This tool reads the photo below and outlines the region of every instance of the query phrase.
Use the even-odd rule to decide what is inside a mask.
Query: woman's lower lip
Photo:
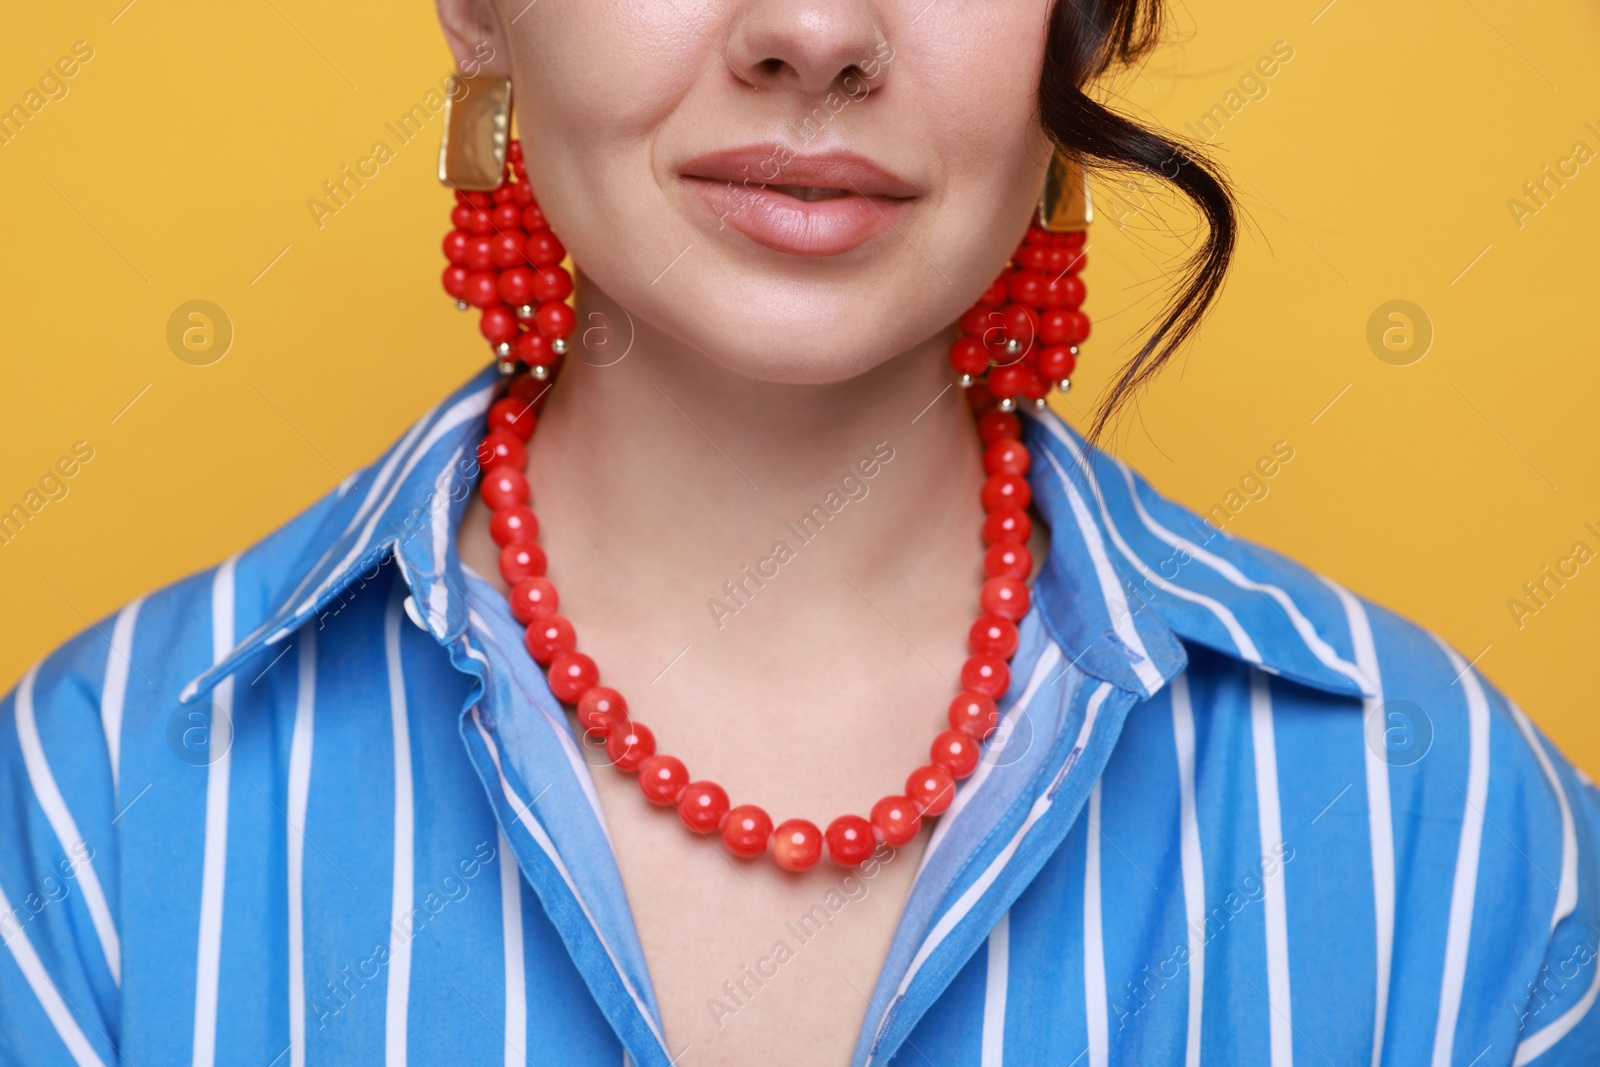
[[[896,218],[908,208],[909,200],[853,194],[808,202],[762,186],[687,177],[685,181],[711,210],[722,228],[732,229],[765,248],[791,255],[817,257],[838,255],[858,248],[892,227]]]

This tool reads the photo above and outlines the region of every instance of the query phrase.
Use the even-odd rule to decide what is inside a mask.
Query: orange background
[[[1600,391],[1592,322],[1600,230],[1600,161],[1575,158],[1575,144],[1600,152],[1600,11],[1575,0],[1532,6],[1501,0],[1336,0],[1254,5],[1193,0],[1177,11],[1172,44],[1107,90],[1138,115],[1210,141],[1247,210],[1247,231],[1222,303],[1197,342],[1124,423],[1112,444],[1164,492],[1207,512],[1280,440],[1296,453],[1226,527],[1279,549],[1440,632],[1526,708],[1581,766],[1600,771],[1600,737],[1590,723],[1600,672],[1600,563],[1589,562],[1520,624],[1507,603],[1582,540],[1600,550],[1600,463],[1594,407]],[[433,178],[438,119],[405,145],[385,129],[450,71],[430,4],[370,6],[286,0],[240,5],[94,0],[74,5],[16,5],[0,45],[0,108],[21,102],[80,40],[93,52],[0,147],[0,197],[8,205],[0,300],[7,387],[0,396],[0,509],[19,503],[82,440],[94,456],[0,553],[0,686],[73,632],[144,590],[208,565],[270,530],[370,458],[485,358],[480,338],[437,289],[448,202]],[[1194,226],[1178,204],[1101,181],[1087,278],[1096,325],[1067,414],[1078,422],[1158,300]],[[222,307],[235,333],[225,359],[203,367],[176,359],[166,340],[169,315],[196,298]],[[1417,305],[1434,335],[1425,357],[1404,367],[1380,360],[1366,339],[1373,311],[1393,299]],[[305,202],[384,139],[396,152],[346,207],[317,227]],[[1545,182],[1537,202],[1523,183]]]

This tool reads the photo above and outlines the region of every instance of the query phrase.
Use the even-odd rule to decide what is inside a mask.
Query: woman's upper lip
[[[918,187],[866,157],[850,151],[838,150],[807,153],[769,144],[746,146],[709,153],[695,158],[682,165],[679,172],[685,177],[759,185],[786,185],[841,190],[869,197],[908,198],[918,195]]]

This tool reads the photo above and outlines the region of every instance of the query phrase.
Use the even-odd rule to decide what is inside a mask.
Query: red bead
[[[533,194],[527,183],[524,172],[519,163],[515,169],[520,181],[512,186],[512,202],[516,204],[521,208],[525,208],[534,202]]]
[[[1017,439],[1000,439],[995,441],[986,448],[984,455],[984,465],[986,473],[991,474],[1007,473],[1017,475],[1026,475],[1030,466],[1031,458],[1028,449]]]
[[[593,660],[585,654],[575,651],[562,654],[554,658],[548,668],[547,675],[552,693],[564,703],[573,703],[586,691],[599,683],[599,671]],[[539,581],[543,579],[528,579],[524,581]],[[555,610],[552,602],[550,610]]]
[[[964,731],[952,729],[940,733],[931,747],[930,755],[932,763],[946,770],[957,780],[965,778],[975,770],[979,759],[979,743]]]
[[[1016,251],[1014,261],[1019,268],[1036,271],[1042,271],[1046,269],[1048,264],[1048,246],[1036,245],[1025,245]]]
[[[969,647],[972,652],[989,654],[1008,659],[1014,654],[1018,645],[1018,631],[1014,622],[1001,616],[985,614],[975,622],[969,632]]]
[[[977,377],[987,372],[989,368],[989,354],[982,342],[972,337],[960,337],[953,342],[949,351],[949,363],[957,373]]]
[[[549,229],[529,232],[525,245],[525,251],[528,261],[537,266],[557,265],[565,258],[566,253],[563,245]]]
[[[525,469],[527,458],[526,448],[522,441],[509,431],[504,429],[496,429],[490,431],[481,441],[477,451],[477,456],[480,467],[485,469],[502,464],[518,470]]]
[[[903,845],[915,837],[921,826],[921,818],[917,807],[907,796],[886,796],[876,803],[871,812],[871,825],[887,844],[896,847]]]
[[[1044,345],[1049,346],[1066,344],[1072,329],[1072,312],[1064,308],[1053,308],[1044,311],[1040,318],[1040,340]]]
[[[804,871],[815,865],[821,857],[823,849],[823,835],[816,825],[804,819],[790,819],[776,827],[772,840],[772,848],[775,862],[784,869],[795,872]]]
[[[955,781],[948,770],[934,763],[914,770],[906,782],[906,795],[917,807],[924,816],[937,816],[947,810],[955,795]]]
[[[470,235],[463,230],[456,229],[446,234],[442,245],[444,254],[450,263],[459,266],[465,263],[467,245]]]
[[[982,693],[968,690],[958,694],[950,704],[947,717],[951,728],[960,730],[980,740],[984,739],[998,727],[999,714],[994,700]]]
[[[1024,237],[1025,245],[1047,244],[1052,236],[1051,232],[1038,225],[1030,225]]]
[[[617,769],[630,773],[644,769],[643,765],[656,755],[655,740],[651,731],[642,724],[630,721],[625,729],[612,730],[606,738],[607,757]],[[688,782],[688,774],[681,761],[669,756],[661,756],[658,763],[652,765],[650,773],[654,784],[663,798],[655,803],[670,803]],[[668,769],[675,772],[669,776],[660,772]]]
[[[1091,328],[1090,321],[1087,315],[1080,311],[1068,311],[1064,334],[1061,343],[1070,344],[1080,344],[1089,338]]]
[[[464,265],[475,272],[491,271],[494,266],[492,239],[484,235],[473,235],[468,238],[464,251]]]
[[[1055,345],[1046,348],[1040,353],[1037,363],[1037,371],[1044,380],[1053,383],[1070,378],[1075,368],[1076,358],[1068,345]]]
[[[550,344],[550,339],[533,330],[529,330],[520,334],[514,346],[514,353],[516,357],[531,366],[550,366],[558,358]]]
[[[1004,319],[996,309],[980,305],[972,308],[963,314],[959,320],[959,328],[965,336],[982,339],[986,339],[997,335],[1004,327]]]
[[[773,830],[771,819],[763,809],[755,805],[741,805],[730,810],[723,826],[722,837],[727,848],[736,855],[745,858],[751,858],[764,852],[768,846]]]
[[[574,629],[569,620],[558,614],[549,614],[536,618],[527,625],[524,638],[525,646],[533,660],[543,666],[548,666],[556,656],[573,651],[577,643]]]
[[[564,268],[554,265],[539,266],[534,275],[535,279],[533,291],[533,296],[536,302],[564,301],[573,291],[573,284],[571,276]]]
[[[474,271],[467,276],[464,298],[471,306],[482,308],[490,307],[499,303],[498,283],[496,274],[490,271]]]
[[[1023,509],[1031,503],[1031,488],[1027,480],[1020,475],[1002,472],[991,475],[987,480],[982,490],[981,499],[985,510],[990,511],[1007,506]]]
[[[1031,520],[1024,510],[1014,507],[1000,507],[991,510],[985,521],[983,529],[983,537],[986,544],[991,545],[1007,540],[1025,542],[1031,533]]]
[[[534,203],[525,207],[522,216],[522,227],[531,233],[548,229],[548,223],[538,205]]]
[[[659,806],[673,805],[689,782],[688,771],[681,761],[671,756],[653,754],[640,760],[636,765],[639,775],[639,787],[648,801]],[[608,752],[611,743],[608,738]]]
[[[562,302],[553,301],[540,304],[535,316],[535,323],[539,332],[545,336],[553,339],[569,337],[575,326],[575,314],[570,306]]]
[[[488,416],[489,429],[505,429],[525,443],[531,438],[535,425],[535,419],[531,406],[526,403],[510,397],[503,397],[491,406]]]
[[[1031,270],[1018,270],[1009,279],[1008,287],[1011,298],[1016,302],[1036,307],[1041,306],[1046,280],[1042,274]]]
[[[490,523],[491,535],[497,544],[503,547],[518,541],[531,541],[537,537],[538,529],[537,519],[531,509],[523,505],[492,512]]]
[[[493,220],[489,213],[479,208],[470,209],[465,217],[465,229],[475,234],[485,235],[493,232],[494,228]]]
[[[471,213],[471,205],[463,201],[459,201],[452,209],[451,218],[453,225],[458,229],[464,230]]]
[[[989,653],[974,653],[966,660],[961,671],[960,680],[964,689],[982,694],[996,700],[1003,696],[1009,687],[1010,681],[1009,666],[1003,658]]]
[[[547,569],[547,560],[546,555],[540,546],[533,541],[521,541],[508,544],[502,548],[498,561],[499,570],[502,577],[508,584],[513,584],[525,578],[545,576]]]
[[[1013,413],[994,410],[985,412],[977,420],[977,427],[980,439],[986,447],[1004,439],[1020,440],[1021,426],[1019,417]]]
[[[606,686],[595,686],[582,694],[576,706],[576,717],[579,724],[586,732],[608,736],[613,726],[628,723],[628,709],[626,701],[616,690]]]
[[[502,179],[501,184],[496,187],[491,193],[491,198],[495,205],[498,206],[511,199],[513,188],[508,179]],[[520,208],[517,218],[520,220]]]
[[[1038,335],[1039,327],[1038,315],[1032,308],[1019,304],[1013,304],[1006,307],[1002,313],[1005,324],[1005,332],[1008,337],[1021,343],[1024,349],[1031,345]]]
[[[1044,293],[1045,307],[1074,309],[1081,305],[1086,295],[1086,287],[1081,278],[1075,274],[1058,274],[1048,280]]]
[[[500,273],[498,281],[500,297],[508,304],[514,306],[521,306],[535,301],[534,293],[536,276],[533,270],[525,266],[518,266]]]
[[[493,344],[510,343],[518,334],[518,324],[515,314],[503,304],[495,304],[483,310],[480,320],[480,333]]]
[[[1007,577],[1024,580],[1032,573],[1032,560],[1031,553],[1026,546],[1018,542],[1004,541],[991,546],[985,553],[983,568],[986,578]]]
[[[447,294],[458,300],[465,300],[468,292],[468,281],[470,274],[464,266],[449,266],[443,272],[441,278],[442,285]]]
[[[872,825],[868,820],[856,815],[844,815],[833,820],[828,826],[824,834],[828,854],[835,864],[846,867],[858,866],[874,853],[877,844]]]
[[[521,228],[522,210],[514,205],[508,202],[511,195],[511,188],[503,186],[494,193],[498,204],[490,214],[498,231],[516,230]]]
[[[491,259],[494,266],[502,269],[525,265],[527,261],[523,249],[523,245],[516,234],[502,233],[494,236],[491,240]]]
[[[987,580],[980,590],[980,604],[984,613],[1000,616],[1015,622],[1025,617],[1029,604],[1029,592],[1025,583],[1018,579],[1006,577],[995,577]]]
[[[708,781],[697,781],[686,786],[676,801],[679,818],[687,828],[697,833],[708,834],[716,832],[729,812],[729,801],[726,793],[718,784]]]
[[[513,616],[526,625],[539,616],[553,614],[558,610],[559,598],[554,585],[542,576],[531,576],[514,583],[508,595],[508,599]]]
[[[491,469],[485,473],[480,484],[480,493],[486,505],[495,510],[527,503],[529,496],[529,486],[522,472],[510,466],[502,465]]]
[[[988,375],[988,384],[996,397],[1009,399],[1021,395],[1029,372],[1027,367],[1020,361],[1020,357],[1006,357],[1019,361],[997,367]]]
[[[995,308],[1003,306],[1009,298],[1008,286],[1009,272],[1002,272],[990,285],[978,299],[978,304],[988,307]]]

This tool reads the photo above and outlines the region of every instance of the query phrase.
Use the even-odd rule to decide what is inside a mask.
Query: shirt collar
[[[1159,496],[1123,463],[1088,444],[1052,411],[1026,416],[1024,434],[1035,461],[1029,475],[1036,508],[1051,529],[1051,546],[1033,592],[1042,618],[1070,662],[1086,673],[1144,697],[1154,694],[1188,662],[1181,641],[1193,641],[1303,684],[1347,696],[1375,695],[1375,685],[1323,636],[1343,614],[1334,592],[1299,566],[1213,529],[1192,513]],[[422,417],[375,463],[348,479],[308,512],[249,551],[294,561],[266,568],[274,585],[263,602],[278,605],[222,658],[186,686],[180,698],[189,703],[358,587],[386,557],[394,555],[411,590],[415,617],[440,641],[451,641],[465,631],[467,618],[460,563],[453,546],[454,533],[478,477],[475,449],[486,410],[503,384],[491,365]]]
[[[1325,635],[1342,633],[1344,613],[1334,586],[1285,558],[1216,529],[1193,512],[1158,494],[1123,462],[1089,444],[1051,410],[1025,417],[1024,436],[1034,459],[1029,474],[1035,506],[1051,528],[1050,554],[1034,588],[1045,620],[1067,656],[1086,673],[1148,697],[1184,667],[1183,641],[1202,645],[1271,673],[1327,692],[1347,696],[1376,696],[1376,684]]]

